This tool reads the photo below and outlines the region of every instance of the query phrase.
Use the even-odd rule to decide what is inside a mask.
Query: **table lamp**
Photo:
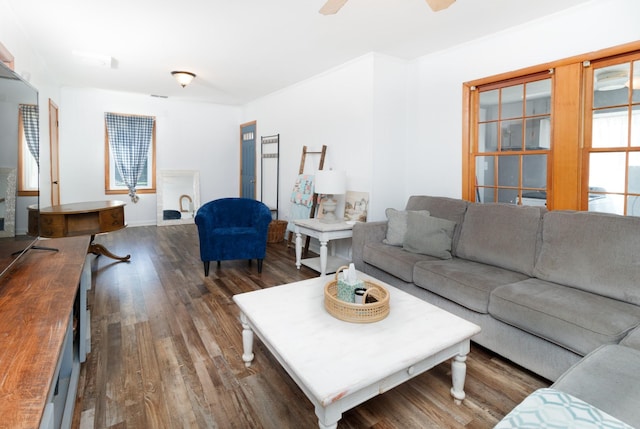
[[[341,221],[335,214],[337,203],[333,197],[335,195],[345,194],[346,190],[346,174],[344,171],[326,170],[320,170],[316,172],[315,182],[315,192],[320,195],[324,195],[322,201],[322,205],[324,212],[324,217],[320,219],[321,222],[328,223],[336,223]]]

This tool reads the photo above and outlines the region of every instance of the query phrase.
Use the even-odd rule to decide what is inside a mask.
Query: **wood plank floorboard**
[[[103,256],[92,259],[93,281],[88,296],[91,317],[92,349],[82,367],[72,427],[82,429],[229,428],[250,429],[318,428],[318,423],[312,405],[267,349],[256,338],[254,362],[249,369],[242,362],[242,340],[238,309],[232,300],[232,295],[315,277],[317,273],[303,266],[299,271],[295,267],[295,251],[284,242],[269,244],[262,273],[258,274],[256,261],[250,266],[247,261],[223,261],[220,269],[212,262],[209,277],[205,277],[199,255],[197,231],[194,225],[133,227],[97,237],[96,241],[117,254],[131,254],[131,262],[117,262]],[[338,425],[338,429],[490,428],[532,391],[550,383],[478,346],[473,344],[467,361],[466,398],[461,405],[455,405],[449,393],[451,382],[450,364],[446,362],[415,378],[346,412]]]

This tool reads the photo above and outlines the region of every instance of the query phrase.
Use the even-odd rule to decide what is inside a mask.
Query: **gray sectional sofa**
[[[353,258],[356,268],[479,325],[483,330],[473,341],[552,381],[572,394],[597,388],[597,383],[608,382],[613,392],[621,385],[620,378],[640,384],[640,218],[589,212],[549,211],[542,207],[501,204],[477,204],[447,197],[411,196],[404,210],[387,210],[389,221],[355,224],[353,232]],[[606,375],[611,353],[638,360],[617,371],[615,376]],[[632,424],[640,425],[640,411],[618,403],[609,408],[610,414],[631,412]],[[592,384],[584,380],[586,364],[594,361],[602,377],[591,376]],[[595,391],[591,400],[598,406],[603,402],[617,402]],[[619,397],[632,395],[633,403],[640,403],[640,388],[631,392],[620,392]],[[405,236],[400,244],[398,236]]]

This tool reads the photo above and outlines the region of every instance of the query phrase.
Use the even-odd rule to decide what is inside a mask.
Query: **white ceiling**
[[[178,99],[201,100],[224,104],[242,104],[303,80],[372,51],[408,59],[413,59],[593,0],[459,0],[446,10],[434,13],[423,0],[350,0],[337,15],[324,16],[317,13],[325,0],[6,0],[19,23],[56,81],[62,86],[89,87],[167,96]],[[109,56],[114,59],[112,68],[91,65],[73,55],[73,51]],[[170,74],[171,70],[188,70],[198,75],[191,85],[181,88]]]

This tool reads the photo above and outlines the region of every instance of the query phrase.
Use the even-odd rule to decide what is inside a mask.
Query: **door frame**
[[[245,127],[253,125],[254,127],[254,143],[257,148],[257,121],[253,120],[245,123],[240,124],[239,131],[239,149],[240,153],[239,160],[239,190],[238,195],[242,196],[243,193],[242,188],[243,158],[243,133],[242,131]],[[254,149],[254,169],[253,176],[255,180],[254,185],[253,199],[257,199],[257,162],[256,155]]]
[[[51,204],[52,206],[60,204],[60,186],[59,153],[59,107],[49,98],[49,134],[50,156],[50,180]]]

